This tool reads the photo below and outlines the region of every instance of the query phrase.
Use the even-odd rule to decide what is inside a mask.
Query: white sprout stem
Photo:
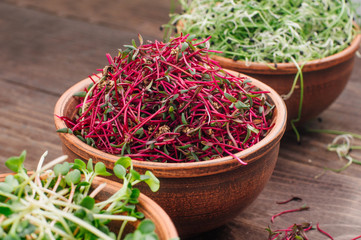
[[[105,183],[101,183],[103,184],[100,184],[97,188],[93,190],[91,194],[88,195],[93,198],[99,193],[99,192],[105,188],[107,184]]]
[[[71,191],[69,197],[67,201],[67,205],[63,210],[64,212],[68,212],[68,211],[70,207],[70,203],[71,205],[74,195],[75,191],[75,187],[73,183],[71,183]]]
[[[40,188],[41,186],[42,188],[42,184],[40,178],[41,168],[44,162],[46,155],[47,157],[48,151],[45,151],[41,157],[38,163],[36,173],[35,180],[36,178],[36,182]]]
[[[63,194],[61,194],[58,192],[53,191],[43,187],[39,187],[39,191],[40,190],[44,192],[49,194],[49,198],[57,198],[61,199],[65,201],[67,201],[67,198],[63,196],[68,192],[68,189],[64,189],[60,192]]]
[[[45,151],[41,157],[37,166],[37,168],[36,172],[40,173],[42,166],[44,162],[46,155],[47,157],[48,151]]]
[[[57,164],[62,162],[66,160],[69,157],[66,155],[62,155],[64,156],[61,156],[53,160],[45,165],[44,166],[41,170],[41,171],[45,171],[51,168]]]
[[[25,219],[28,219],[31,223],[46,227],[46,228],[59,235],[66,239],[75,240],[76,240],[73,236],[68,234],[60,229],[51,225],[45,221],[42,221],[35,217],[31,215],[27,215],[26,214]]]
[[[137,218],[136,217],[121,215],[114,215],[98,214],[93,214],[94,218],[99,219],[105,219],[114,220],[129,221],[133,221],[131,222],[137,221]]]
[[[59,174],[56,182],[53,188],[53,190],[55,193],[59,185],[62,178],[62,176],[63,175]]]
[[[92,225],[88,223],[77,217],[73,216],[73,215],[66,212],[61,211],[54,207],[50,207],[45,205],[43,206],[42,204],[41,208],[52,212],[57,215],[65,218],[85,228],[91,232],[96,235],[103,240],[114,240],[108,236],[104,233],[99,230]]]
[[[47,164],[42,168],[41,167],[40,172],[43,172],[51,168],[57,164],[62,162],[68,158],[69,157],[65,155],[57,158]],[[23,181],[19,187],[24,186],[30,183],[36,176],[38,172],[37,170],[36,172],[29,177],[25,172],[19,172],[19,174],[26,179],[24,182]],[[21,191],[18,193],[21,194]]]

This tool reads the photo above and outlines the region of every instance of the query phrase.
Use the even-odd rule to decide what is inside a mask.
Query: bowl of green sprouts
[[[217,60],[222,67],[244,73],[264,82],[276,90],[283,98],[287,106],[288,116],[288,129],[293,128],[297,134],[296,127],[308,120],[317,116],[335,101],[345,87],[353,69],[354,57],[359,47],[361,38],[359,29],[355,21],[358,16],[355,11],[356,7],[351,1],[313,0],[286,1],[280,0],[270,1],[240,0],[236,1],[230,0],[219,1],[207,0],[189,1],[179,0],[184,11],[180,14],[171,14],[171,19],[167,26],[177,26],[176,31],[186,34],[195,34],[201,38],[212,36],[210,43],[210,48],[219,51],[214,54],[213,59]]]
[[[5,164],[13,173],[0,174],[0,239],[8,240],[49,239],[101,239],[105,240],[124,239],[177,239],[177,232],[172,222],[166,213],[153,201],[141,193],[133,186],[140,182],[146,182],[154,192],[159,188],[159,182],[150,171],[142,175],[134,170],[130,158],[120,158],[114,166],[114,174],[122,180],[122,184],[108,180],[102,177],[110,175],[102,163],[93,164],[91,159],[86,163],[78,158],[71,163],[66,161],[67,156],[62,156],[45,164],[46,152],[40,159],[36,170],[31,172],[26,170],[23,165],[26,155],[25,150],[20,156],[9,158]]]

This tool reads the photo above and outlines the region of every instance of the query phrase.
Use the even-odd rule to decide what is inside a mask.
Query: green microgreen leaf
[[[54,169],[54,173],[57,177],[60,173],[63,176],[65,176],[69,171],[71,167],[71,165],[67,162],[63,162],[65,163],[55,165],[53,171]]]
[[[124,179],[124,178],[126,175],[126,169],[120,164],[116,164],[113,169],[114,174],[120,179]]]
[[[74,159],[74,163],[72,167],[73,169],[86,170],[87,168],[86,164],[83,160],[79,159]]]
[[[95,203],[95,199],[91,197],[87,196],[85,197],[84,197],[82,201],[80,203],[81,206],[90,210],[94,208]]]
[[[84,98],[86,96],[87,92],[85,91],[79,91],[81,92],[77,92],[73,94],[73,96],[80,97]]]
[[[150,188],[153,192],[155,192],[159,190],[160,186],[160,182],[158,178],[150,171],[146,171],[145,174],[147,176],[149,176],[149,178],[144,181]]]
[[[121,156],[115,163],[115,165],[119,164],[123,166],[126,169],[130,167],[131,165],[131,158],[127,156]]]
[[[180,51],[183,52],[189,47],[189,46],[187,42],[183,42],[181,46],[181,47]]]
[[[148,219],[146,219],[144,220],[140,223],[138,227],[139,231],[143,233],[144,234],[150,233],[154,231],[155,231],[155,227],[154,223],[150,220]]]
[[[249,109],[250,107],[250,105],[242,102],[243,101],[237,101],[236,100],[235,105],[236,108],[241,110],[242,109]]]
[[[184,112],[182,112],[181,116],[181,120],[183,124],[184,125],[188,125]]]
[[[64,127],[66,128],[62,128],[55,131],[57,132],[62,133],[73,133],[73,132],[70,128]]]
[[[230,94],[225,92],[224,94],[227,99],[232,102],[236,102],[238,100]]]
[[[107,172],[105,164],[102,162],[97,162],[95,166],[94,171],[97,175],[105,176],[109,176],[112,174],[108,172]]]
[[[5,215],[7,217],[11,215],[12,213],[13,215],[13,210],[12,212],[11,208],[4,206],[0,206],[0,214],[1,212],[0,216],[3,215]]]
[[[93,172],[93,162],[91,158],[88,160],[87,166],[87,170],[90,172]]]
[[[24,150],[21,154],[20,156],[16,157],[10,157],[5,163],[6,167],[10,169],[12,171],[18,173],[19,171],[24,169],[24,167],[23,163],[26,157],[26,151]]]
[[[81,178],[81,174],[79,170],[78,169],[74,169],[73,171],[68,172],[66,176],[65,177],[65,181],[68,186],[71,186],[73,183],[74,185],[80,182]]]
[[[134,180],[141,180],[141,174],[136,171],[132,169],[130,169],[130,173],[131,173]]]

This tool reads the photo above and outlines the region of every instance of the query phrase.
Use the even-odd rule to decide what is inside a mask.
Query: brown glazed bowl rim
[[[139,202],[139,206],[142,210],[142,212],[147,218],[151,218],[156,227],[161,226],[155,231],[157,231],[167,236],[170,238],[174,238],[178,237],[178,233],[173,222],[169,216],[162,207],[158,205],[155,201],[150,198],[142,193],[141,192],[138,198]],[[105,178],[96,176],[93,182],[96,186],[102,183],[107,183],[105,189],[109,189],[116,191],[121,188],[122,184]],[[9,175],[13,175],[16,173],[2,173],[0,176],[0,181]],[[27,173],[32,173],[31,171]]]
[[[214,60],[227,63],[237,67],[240,70],[245,73],[273,74],[275,75],[282,74],[294,74],[298,72],[298,70],[294,63],[277,63],[277,69],[271,69],[269,65],[273,66],[274,63],[249,62],[246,65],[246,61],[239,60],[235,61],[231,59],[215,55],[211,55]],[[357,34],[349,46],[340,52],[320,59],[312,60],[306,62],[302,68],[302,72],[310,72],[316,70],[320,70],[328,68],[334,66],[351,58],[355,53],[359,49],[361,41],[361,34]],[[356,24],[355,27],[356,31],[359,31],[359,28]],[[302,65],[302,63],[299,64]]]
[[[164,163],[145,161],[133,160],[134,167],[145,170],[150,169],[158,177],[163,177],[168,178],[204,176],[218,173],[228,171],[232,169],[244,166],[238,160],[234,159],[230,156],[220,158],[206,161],[183,163]],[[230,70],[225,70],[236,76],[244,76],[251,80],[252,84],[264,91],[268,91],[268,96],[273,102],[275,108],[273,120],[274,126],[261,141],[249,148],[235,154],[239,158],[248,163],[255,161],[261,156],[265,155],[271,149],[279,142],[285,132],[287,119],[287,111],[285,103],[279,94],[269,86],[249,76]],[[70,148],[74,146],[90,156],[94,156],[93,160],[105,160],[109,162],[115,163],[119,157],[94,148],[83,142],[74,135],[69,133],[59,133],[62,142]],[[56,116],[64,116],[66,104],[72,98],[74,93],[81,91],[92,82],[88,77],[69,88],[58,100],[54,109],[54,119],[56,129],[66,128],[65,122]]]

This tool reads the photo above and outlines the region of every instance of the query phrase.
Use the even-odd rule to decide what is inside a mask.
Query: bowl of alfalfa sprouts
[[[284,101],[272,88],[254,78],[221,68],[216,62],[209,57],[208,38],[200,40],[190,35],[182,35],[165,42],[158,41],[146,42],[139,36],[139,42],[126,45],[114,57],[107,53],[107,65],[99,69],[99,73],[92,75],[69,88],[59,99],[55,107],[54,114],[55,125],[63,146],[63,152],[71,158],[91,159],[95,162],[102,162],[111,170],[114,162],[121,156],[131,158],[135,169],[141,173],[150,170],[160,180],[160,189],[155,194],[139,184],[139,189],[159,204],[172,219],[181,237],[187,237],[216,228],[231,220],[256,199],[270,178],[277,160],[280,141],[285,131],[287,114]]]
[[[210,49],[217,50],[212,57],[223,67],[252,76],[275,89],[284,98],[288,112],[288,122],[287,129],[294,129],[298,142],[300,138],[296,127],[317,116],[331,105],[343,91],[350,77],[354,63],[354,59],[360,44],[361,39],[359,28],[356,22],[359,16],[356,12],[357,6],[351,1],[314,0],[298,1],[249,1],[245,0],[237,1],[230,0],[218,1],[207,0],[193,1],[180,0],[183,13],[171,13],[171,21],[164,27],[176,26],[176,31],[195,35],[201,38],[212,36],[210,43]]]

